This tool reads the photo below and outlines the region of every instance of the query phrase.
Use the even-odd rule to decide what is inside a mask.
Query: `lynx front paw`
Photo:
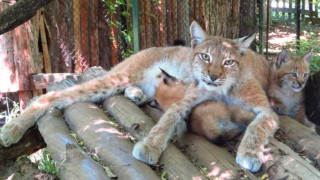
[[[153,165],[157,163],[159,158],[161,154],[161,153],[160,149],[158,149],[152,148],[148,146],[144,143],[140,141],[141,142],[136,143],[133,149],[132,155],[137,159],[150,165]]]
[[[13,144],[17,143],[21,138],[23,134],[23,132],[20,126],[16,124],[12,123],[7,123],[9,124],[6,124],[2,127],[0,137],[0,142],[3,146],[8,147],[12,145]]]
[[[248,152],[244,153],[240,153],[238,152],[237,154],[236,161],[241,167],[248,170],[252,172],[258,172],[262,164],[262,159],[258,156],[254,154]]]
[[[146,97],[142,90],[136,87],[132,86],[131,86],[127,88],[126,88],[125,92],[125,96],[129,99],[133,101],[135,104],[139,105],[145,102],[147,98]]]

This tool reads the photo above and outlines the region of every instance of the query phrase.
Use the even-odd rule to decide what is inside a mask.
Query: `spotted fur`
[[[79,101],[94,101],[106,98],[112,95],[122,93],[128,88],[133,86],[141,89],[148,101],[153,99],[155,90],[160,81],[158,77],[161,72],[155,66],[171,67],[168,73],[180,79],[189,79],[194,84],[189,87],[185,96],[168,109],[158,123],[152,129],[144,141],[136,144],[132,153],[134,157],[149,164],[153,164],[157,162],[161,153],[166,147],[168,141],[177,125],[181,123],[195,105],[209,99],[219,99],[230,104],[239,105],[256,114],[255,119],[249,124],[243,139],[238,149],[236,160],[242,167],[256,172],[262,165],[263,149],[268,137],[277,129],[278,117],[270,108],[264,90],[265,78],[261,78],[265,70],[263,66],[265,60],[261,57],[257,58],[252,51],[247,50],[255,36],[243,38],[236,41],[217,37],[208,36],[197,23],[193,22],[190,27],[192,43],[191,48],[181,46],[177,47],[152,48],[144,50],[128,58],[112,69],[109,73],[102,77],[63,91],[50,93],[42,96],[34,102],[30,106],[23,114],[7,123],[3,127],[0,135],[1,143],[6,147],[19,141],[25,131],[33,125],[37,120],[51,106],[62,108]],[[200,56],[203,52],[210,57],[209,63],[204,61],[206,56]],[[137,97],[127,96],[133,100]],[[251,60],[249,56],[255,56]],[[228,68],[224,65],[228,62]],[[153,72],[147,71],[153,68]]]
[[[270,73],[271,81],[269,90],[268,94],[272,107],[278,114],[290,116],[315,131],[315,125],[308,120],[305,114],[304,99],[303,91],[309,76],[309,64],[311,57],[311,50],[302,56],[293,56],[288,53],[284,48],[277,56],[270,65]]]

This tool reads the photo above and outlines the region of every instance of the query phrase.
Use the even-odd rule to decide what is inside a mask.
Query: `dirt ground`
[[[38,169],[36,164],[32,163],[28,158],[24,157],[17,161],[13,161],[1,162],[0,165],[0,179],[13,180],[31,180],[29,179],[38,180],[57,180],[58,178],[52,174],[48,174]]]

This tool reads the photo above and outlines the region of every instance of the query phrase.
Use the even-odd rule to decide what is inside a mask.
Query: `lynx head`
[[[308,68],[311,58],[311,51],[308,51],[305,55],[301,56],[292,56],[284,49],[283,49],[274,60],[272,68],[273,68],[272,74],[278,84],[281,88],[286,88],[291,90],[295,92],[299,92],[304,88],[305,84],[306,83],[309,76],[309,66]]]
[[[162,74],[161,80],[160,82],[156,89],[155,97],[155,101],[153,101],[151,105],[159,109],[166,110],[173,104],[178,101],[182,99],[186,91],[188,86],[182,81],[172,76],[163,70],[161,68]]]
[[[255,33],[253,35],[235,40],[227,39],[219,37],[209,36],[207,35],[197,22],[193,21],[190,27],[191,37],[191,45],[193,50],[194,56],[193,66],[195,78],[199,80],[200,84],[204,85],[207,90],[212,91],[217,91],[226,94],[232,86],[236,83],[237,79],[240,75],[241,58],[248,48],[255,37]]]

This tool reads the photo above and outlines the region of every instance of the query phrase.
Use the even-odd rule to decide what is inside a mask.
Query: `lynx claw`
[[[160,149],[157,149],[146,146],[146,144],[140,141],[141,142],[136,143],[133,149],[132,154],[135,158],[150,165],[153,165],[157,163],[159,158],[161,154],[161,153]]]
[[[243,168],[248,170],[252,172],[256,172],[259,171],[259,170],[262,165],[262,159],[260,158],[256,155],[249,153],[240,154],[238,153],[236,158],[236,162]]]
[[[23,134],[22,131],[18,125],[14,124],[7,124],[2,127],[0,137],[0,142],[3,146],[8,147],[12,145],[13,144],[17,143],[21,138]]]
[[[127,88],[126,88],[125,92],[125,96],[129,99],[133,101],[135,104],[139,105],[145,102],[147,98],[146,97],[142,90],[136,87],[132,86]]]

